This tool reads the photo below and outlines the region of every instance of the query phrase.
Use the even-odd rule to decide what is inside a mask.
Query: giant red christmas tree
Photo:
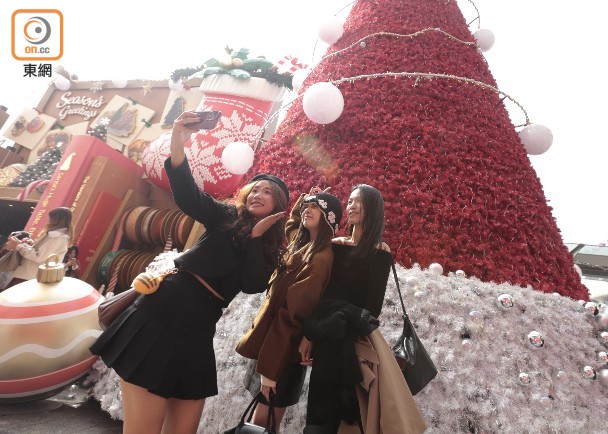
[[[311,185],[331,186],[334,194],[346,199],[352,186],[358,183],[368,183],[382,190],[386,204],[385,238],[400,263],[407,267],[416,262],[425,267],[434,262],[440,262],[446,271],[462,270],[483,280],[528,285],[545,292],[556,292],[577,299],[588,299],[588,293],[573,267],[573,259],[564,245],[539,181],[499,95],[478,83],[497,86],[455,1],[363,0],[355,4],[344,26],[344,34],[327,52],[336,54],[321,61],[306,80],[301,93],[314,83],[385,72],[410,72],[444,74],[473,79],[479,83],[443,78],[389,77],[351,80],[337,84],[345,100],[344,111],[335,122],[325,125],[313,123],[304,113],[301,98],[294,103],[276,134],[261,150],[251,172],[269,172],[284,178],[292,190],[307,191]],[[412,37],[377,35],[357,44],[360,39],[377,32],[392,32],[402,35],[414,33],[424,29],[440,29],[444,32],[427,31]]]

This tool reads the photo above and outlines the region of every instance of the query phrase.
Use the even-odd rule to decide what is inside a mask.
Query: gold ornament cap
[[[45,261],[45,263],[39,266],[36,278],[38,282],[43,283],[54,283],[59,282],[64,279],[65,273],[65,268],[62,262],[60,262],[57,254],[51,254]]]

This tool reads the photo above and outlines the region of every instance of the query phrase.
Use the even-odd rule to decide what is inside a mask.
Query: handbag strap
[[[404,317],[408,317],[405,307],[404,302],[400,288],[399,282],[396,271],[395,263],[394,262],[391,264],[394,278],[398,293],[403,312]]]
[[[270,395],[267,418],[266,427],[270,433],[274,433],[276,430],[276,417],[274,409],[274,395],[271,390]],[[253,399],[248,406],[244,412],[241,419],[240,426],[243,426],[246,422],[250,420],[260,400],[264,398],[264,396],[261,391],[253,398]]]

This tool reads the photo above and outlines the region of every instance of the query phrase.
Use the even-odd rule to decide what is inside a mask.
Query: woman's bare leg
[[[141,387],[127,382],[121,379],[120,384],[121,389],[124,414],[123,429],[123,434],[153,434],[160,433],[162,428],[166,413],[168,400],[152,393]]]
[[[171,398],[168,401],[166,417],[162,429],[162,434],[195,434],[197,430],[205,404],[205,399],[197,400],[186,400]]]

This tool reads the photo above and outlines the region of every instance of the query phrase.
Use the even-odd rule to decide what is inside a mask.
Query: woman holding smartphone
[[[174,273],[165,278],[156,292],[142,296],[110,325],[90,349],[120,376],[124,415],[124,433],[196,433],[206,398],[217,394],[217,376],[213,343],[216,325],[223,311],[239,292],[258,293],[266,289],[270,275],[276,266],[284,238],[285,211],[290,194],[283,181],[272,175],[258,174],[237,192],[233,203],[220,202],[200,191],[194,181],[184,151],[184,144],[195,130],[191,126],[202,119],[195,112],[184,112],[175,121],[171,139],[171,155],[164,163],[176,204],[185,213],[205,226],[206,231],[193,247],[176,259]]]

